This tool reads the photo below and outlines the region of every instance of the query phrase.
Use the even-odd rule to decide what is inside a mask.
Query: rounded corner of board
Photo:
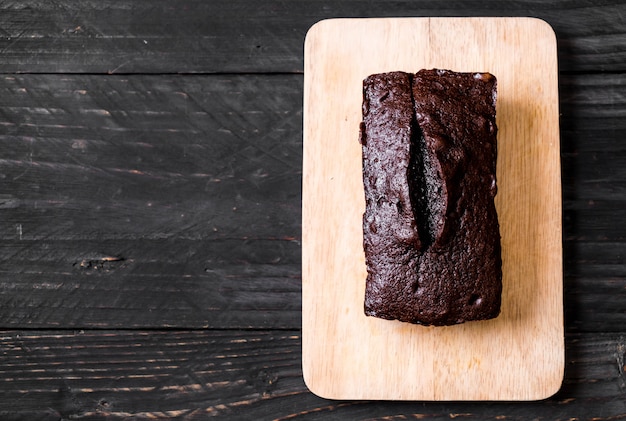
[[[316,22],[311,25],[308,29],[305,35],[305,45],[312,39],[319,35],[319,33],[325,31],[329,25],[334,25],[341,20],[346,20],[339,18],[330,18],[326,19],[323,19]]]
[[[553,384],[549,385],[550,386],[545,389],[542,394],[528,400],[537,402],[547,400],[554,397],[562,388],[564,379],[560,378],[557,382],[556,379]]]
[[[524,19],[536,27],[537,31],[536,33],[549,37],[556,43],[557,39],[556,33],[554,29],[551,24],[547,21],[541,18],[537,17],[527,17],[522,19]]]
[[[309,371],[305,369],[303,364],[303,377],[304,383],[307,388],[311,393],[320,398],[330,400],[336,400],[336,398],[332,396],[325,390],[312,378],[308,372]]]

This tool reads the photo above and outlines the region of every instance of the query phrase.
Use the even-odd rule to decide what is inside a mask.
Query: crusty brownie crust
[[[366,282],[365,313],[371,316],[427,325],[447,325],[496,317],[500,311],[502,281],[499,226],[494,201],[496,190],[496,125],[495,120],[496,78],[486,73],[458,73],[442,70],[423,70],[414,75],[398,72],[372,75],[365,79],[363,89],[363,122],[361,126],[361,141],[363,153],[363,174],[366,208],[363,218],[364,246],[368,274]]]

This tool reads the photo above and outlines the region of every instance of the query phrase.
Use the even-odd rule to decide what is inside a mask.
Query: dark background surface
[[[626,3],[618,1],[263,1],[54,1],[0,1],[0,420],[141,419],[199,420],[214,416],[230,419],[343,419],[626,420]],[[311,394],[303,383],[301,368],[301,223],[303,43],[307,29],[322,18],[373,16],[535,16],[551,23],[559,40],[566,364],[563,386],[553,398],[538,402],[379,402],[327,401]]]

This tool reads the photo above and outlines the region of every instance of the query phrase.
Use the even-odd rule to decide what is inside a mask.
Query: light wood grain
[[[348,19],[321,21],[308,32],[305,47],[303,193],[303,370],[306,383],[313,392],[326,398],[345,399],[441,400],[534,400],[553,395],[561,385],[564,361],[562,283],[561,204],[558,115],[558,85],[555,35],[544,21],[527,18],[404,18],[400,19]],[[364,280],[366,275],[362,245],[361,217],[364,207],[358,127],[361,119],[362,81],[368,74],[396,70],[412,72],[433,67],[464,71],[489,71],[498,77],[498,175],[499,191],[496,202],[501,225],[504,279],[502,313],[496,320],[470,323],[452,327],[425,327],[370,318],[363,315]]]

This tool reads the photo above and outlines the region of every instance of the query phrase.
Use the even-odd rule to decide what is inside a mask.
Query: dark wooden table
[[[213,416],[229,419],[479,419],[626,420],[626,3],[606,0],[526,1],[245,1],[241,0],[51,1],[0,1],[0,420],[143,419],[201,420]],[[545,19],[556,29],[559,51],[563,199],[566,368],[562,389],[552,398],[539,402],[339,402],[320,399],[306,390],[301,373],[301,222],[303,42],[306,30],[323,18],[368,16],[533,16]]]

